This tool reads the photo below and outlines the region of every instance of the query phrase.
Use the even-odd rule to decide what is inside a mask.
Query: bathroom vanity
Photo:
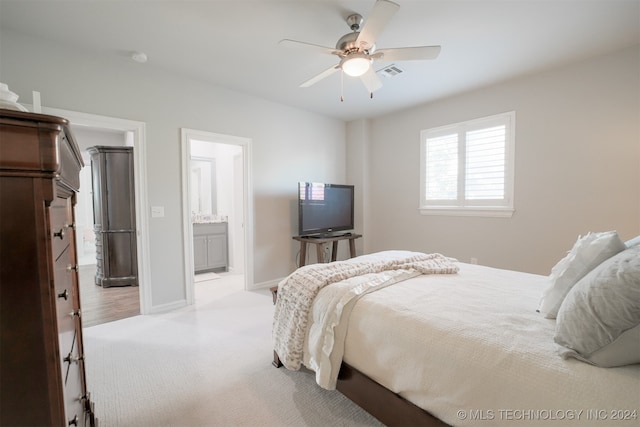
[[[225,272],[228,271],[228,222],[212,222],[210,223],[193,223],[194,243],[194,265],[195,273],[199,273],[211,271]]]

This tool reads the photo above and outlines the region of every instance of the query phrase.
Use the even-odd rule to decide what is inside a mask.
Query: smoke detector
[[[131,53],[131,57],[135,62],[142,63],[146,63],[148,59],[146,54],[143,52],[136,52],[138,51]]]

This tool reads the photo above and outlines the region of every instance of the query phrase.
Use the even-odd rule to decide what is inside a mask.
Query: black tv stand
[[[335,238],[352,236],[352,233],[348,232],[349,233],[344,233],[340,234],[336,233],[337,234],[318,234],[314,235],[296,236],[300,238],[319,239],[330,239]]]
[[[300,267],[305,265],[306,261],[307,243],[316,244],[318,262],[321,263],[326,262],[324,256],[323,244],[331,242],[332,244],[331,261],[336,261],[337,257],[337,248],[339,240],[349,240],[350,254],[352,258],[356,256],[355,245],[355,239],[362,237],[362,235],[351,233],[345,233],[340,235],[322,236],[324,235],[306,236],[293,236],[293,239],[300,242]]]

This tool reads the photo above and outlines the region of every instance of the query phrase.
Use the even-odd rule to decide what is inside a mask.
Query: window
[[[513,211],[514,150],[515,111],[497,115],[421,131],[421,164],[420,209],[422,214],[435,214],[491,216],[511,216]]]

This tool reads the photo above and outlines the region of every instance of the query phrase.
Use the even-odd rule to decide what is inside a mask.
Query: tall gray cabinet
[[[94,220],[94,229],[96,236],[97,269],[95,279],[96,284],[103,287],[122,286],[138,286],[136,239],[136,230],[133,147],[94,146],[87,149],[91,156]]]

